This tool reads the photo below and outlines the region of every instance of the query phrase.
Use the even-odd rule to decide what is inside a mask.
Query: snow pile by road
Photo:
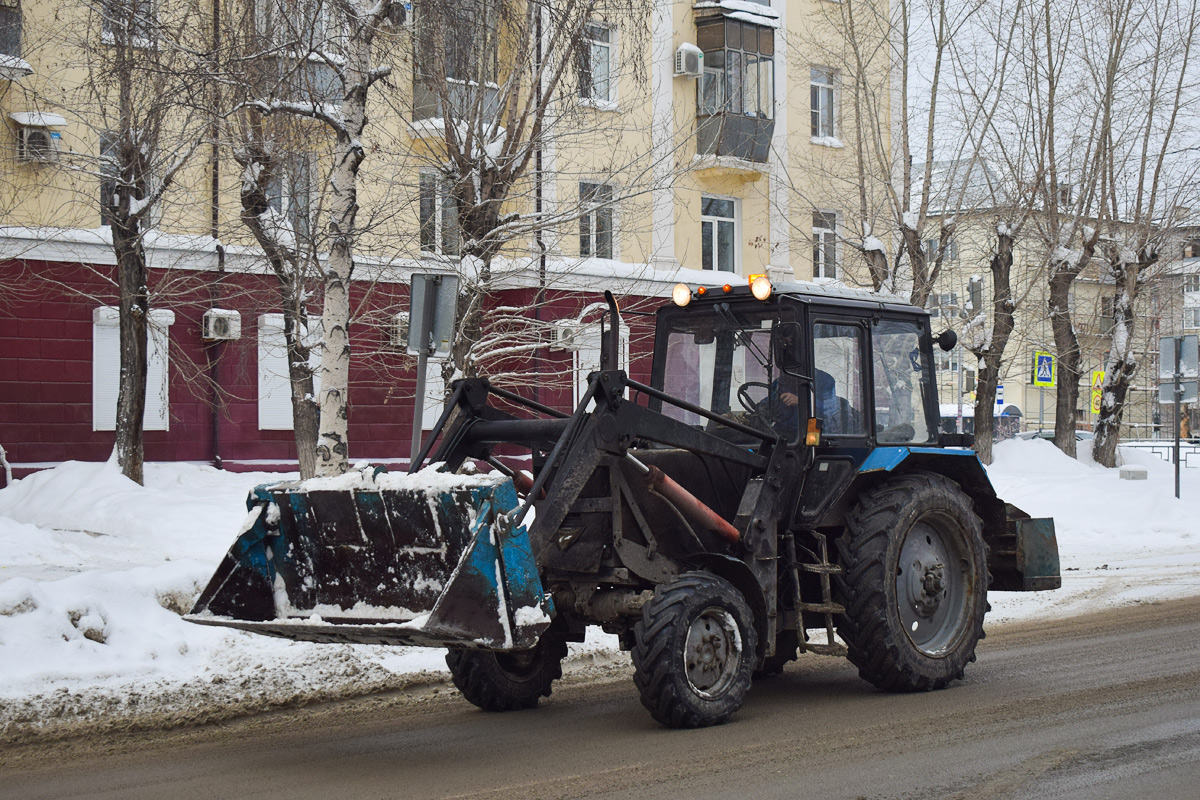
[[[0,741],[45,733],[65,733],[82,726],[174,723],[215,718],[285,704],[349,696],[445,679],[443,650],[296,643],[224,629],[194,625],[181,620],[229,547],[245,515],[245,495],[254,485],[295,476],[229,473],[195,465],[149,464],[144,488],[122,477],[113,464],[71,462],[21,480],[0,492]],[[1105,606],[1200,593],[1200,474],[1185,472],[1182,502],[1173,498],[1173,469],[1149,454],[1125,451],[1125,461],[1146,465],[1151,479],[1132,483],[1091,463],[1085,451],[1078,462],[1064,457],[1048,442],[1036,440],[1001,443],[990,471],[1000,496],[1036,516],[1055,516],[1063,565],[1064,590],[1049,593],[993,595],[993,622],[1077,613]],[[598,635],[571,651],[575,663],[611,657],[616,637]]]

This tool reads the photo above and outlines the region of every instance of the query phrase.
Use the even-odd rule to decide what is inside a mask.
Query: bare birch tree
[[[1093,70],[1105,75],[1105,86],[1111,86],[1119,112],[1113,115],[1112,127],[1105,138],[1104,172],[1107,195],[1101,198],[1113,228],[1103,249],[1106,269],[1116,289],[1112,306],[1113,324],[1093,448],[1093,459],[1108,467],[1116,466],[1116,449],[1133,379],[1140,365],[1135,355],[1135,307],[1143,287],[1153,278],[1163,245],[1170,239],[1182,193],[1189,192],[1197,177],[1196,167],[1178,155],[1180,133],[1194,136],[1197,120],[1194,110],[1197,99],[1192,51],[1200,19],[1197,3],[1162,0],[1111,0],[1105,5],[1104,28],[1111,38],[1130,42]]]
[[[309,19],[320,18],[329,21],[320,34],[313,25],[311,35],[290,38],[277,54],[282,73],[301,75],[314,64],[328,72],[335,97],[260,96],[243,102],[242,107],[265,116],[282,114],[310,118],[326,126],[334,138],[328,182],[328,205],[325,215],[328,253],[320,263],[323,294],[320,408],[315,470],[318,475],[338,475],[348,470],[349,373],[351,349],[349,332],[351,317],[350,293],[356,241],[361,233],[357,195],[359,170],[367,155],[362,136],[367,124],[368,99],[373,86],[391,74],[392,67],[372,65],[380,49],[380,33],[395,29],[398,19],[391,0],[369,3],[362,0],[316,0],[302,9]],[[251,197],[250,215],[258,207]]]

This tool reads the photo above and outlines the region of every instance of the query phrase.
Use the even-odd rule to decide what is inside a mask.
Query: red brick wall
[[[7,289],[0,297],[0,440],[13,464],[57,463],[68,459],[96,461],[108,458],[113,444],[113,432],[92,431],[92,310],[100,304],[115,305],[115,293],[102,268],[94,270],[77,265],[38,262],[0,263],[0,280]],[[170,329],[170,431],[146,431],[145,458],[150,461],[180,460],[210,462],[214,459],[214,397],[221,411],[216,416],[219,454],[228,468],[240,461],[295,461],[292,431],[259,431],[257,419],[257,317],[274,310],[276,294],[272,277],[176,271],[153,274],[152,284],[171,300],[163,305],[177,315]],[[386,344],[388,332],[378,324],[408,306],[406,284],[376,284],[366,298],[360,290],[353,297],[363,320],[352,331],[350,443],[352,460],[404,459],[409,454],[415,359]],[[542,403],[569,410],[572,396],[571,353],[542,349],[523,366],[543,376],[532,394]],[[242,313],[242,339],[208,344],[201,339],[202,312],[216,304]],[[631,329],[631,374],[638,380],[649,381],[652,318],[626,316]],[[547,319],[567,317],[601,297],[564,292],[551,295],[541,315]],[[495,300],[509,306],[532,302],[532,290],[514,290]],[[213,392],[211,362],[215,357],[218,392]],[[314,298],[310,309],[319,313],[319,298]],[[30,271],[48,280],[30,279]]]

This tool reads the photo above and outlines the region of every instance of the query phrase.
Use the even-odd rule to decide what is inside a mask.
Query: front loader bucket
[[[542,587],[525,526],[510,527],[504,515],[518,505],[512,481],[499,475],[461,476],[435,472],[431,467],[412,476],[367,471],[339,477],[256,487],[247,500],[249,515],[240,534],[186,619],[196,623],[226,626],[295,640],[516,650],[532,648],[550,623],[553,608]]]

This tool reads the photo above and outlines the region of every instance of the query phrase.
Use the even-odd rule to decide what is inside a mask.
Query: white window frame
[[[836,280],[839,278],[840,264],[840,247],[838,239],[839,214],[835,210],[814,210],[813,223],[813,278]],[[818,224],[818,217],[822,218],[821,222],[825,223],[831,219],[833,223],[832,228],[825,224]],[[831,248],[833,252],[832,264],[829,263],[828,254]]]
[[[1183,275],[1183,294],[1189,294],[1200,293],[1200,274]]]
[[[1183,308],[1183,329],[1190,330],[1200,329],[1200,306],[1191,306]]]
[[[259,430],[294,430],[294,419],[291,398],[291,385],[284,331],[284,314],[261,314],[257,319],[257,406]],[[307,330],[303,335],[302,342],[310,347],[309,365],[313,372],[313,394],[315,399],[320,397],[320,354],[319,350],[321,321],[319,317],[307,317]]]
[[[428,358],[427,363],[424,400],[422,408],[422,431],[431,431],[443,412],[445,401],[445,383],[442,376],[443,359]]]
[[[119,308],[114,306],[102,306],[93,310],[92,398],[93,431],[115,431],[120,378],[120,351]],[[170,416],[169,409],[170,372],[169,349],[169,327],[176,321],[174,312],[162,309],[151,309],[149,317],[147,352],[146,397],[143,424],[143,431],[169,431]]]
[[[306,155],[300,155],[293,159],[277,162],[274,180],[262,188],[269,206],[280,215],[280,219],[286,220],[291,232],[296,238],[297,246],[302,249],[312,234],[313,163]],[[300,214],[303,213],[303,229],[299,230]],[[303,204],[297,201],[303,197]]]
[[[159,9],[157,0],[137,0],[148,7],[148,13],[140,15],[134,22],[134,28],[127,43],[131,46],[144,49],[154,48],[155,30]],[[117,39],[113,25],[114,19],[108,8],[115,6],[122,14],[131,5],[130,0],[102,0],[98,8],[101,18],[101,43],[108,45],[117,44]]]
[[[573,386],[573,406],[577,406],[588,389],[588,376],[599,369],[602,345],[601,326],[597,323],[587,325],[572,338],[576,347],[572,354]],[[617,369],[628,370],[629,356],[629,328],[623,324],[619,329],[620,344],[619,363]]]
[[[704,239],[704,224],[711,224],[711,250],[715,262],[710,266],[704,266],[703,261],[703,240],[701,244],[701,269],[710,270],[716,273],[726,272],[736,275],[741,273],[741,249],[740,245],[741,223],[741,201],[737,198],[712,194],[702,194],[701,199],[701,239]],[[717,261],[720,226],[724,224],[732,224],[733,262],[729,269],[723,269]],[[727,201],[732,203],[733,208],[732,217],[717,216],[704,213],[704,205],[707,200]]]
[[[580,258],[598,258],[613,259],[617,258],[617,213],[612,199],[616,194],[616,188],[611,184],[598,181],[581,181],[579,185],[581,210],[580,219]],[[609,253],[605,255],[598,254],[597,239],[597,216],[601,213],[607,213],[609,226]],[[594,187],[602,193],[607,190],[608,198],[588,199],[586,187]],[[587,253],[584,252],[585,238],[588,242]]]
[[[618,55],[618,27],[599,20],[589,20],[580,35],[588,47],[589,68],[598,49],[605,51],[607,58],[606,90],[603,96],[598,95],[596,81],[592,80],[585,87],[581,74],[578,100],[581,105],[601,110],[616,111],[618,106],[617,80],[614,70]],[[594,37],[592,30],[607,32],[608,41],[600,41]]]
[[[830,139],[837,139],[839,135],[840,77],[837,69],[812,65],[810,69],[810,131],[813,143],[824,144]],[[818,93],[816,106],[812,102],[812,94],[815,89]],[[816,121],[816,131],[812,130]]]
[[[446,247],[445,227],[449,192],[446,178],[438,172],[423,170],[419,174],[418,209],[418,222],[419,240],[422,238],[425,221],[424,207],[426,187],[431,184],[437,188],[433,195],[433,247],[429,249],[424,241],[420,241],[421,254],[425,257],[456,257],[459,252],[447,252]],[[461,231],[457,243],[457,250],[461,252]]]

